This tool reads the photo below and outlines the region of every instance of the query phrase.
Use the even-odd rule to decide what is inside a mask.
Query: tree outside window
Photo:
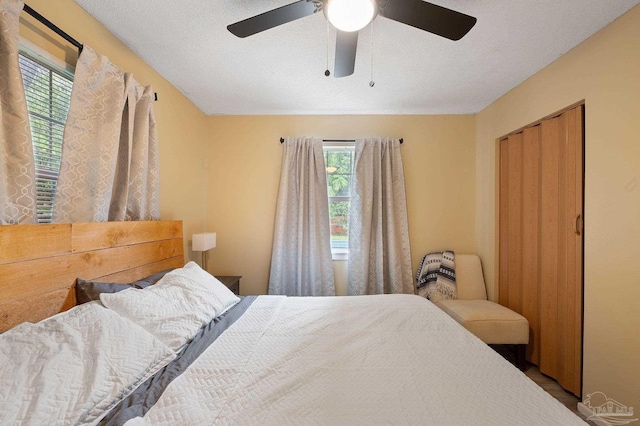
[[[342,257],[345,258],[348,252],[348,235],[351,180],[353,175],[355,142],[325,142],[323,146],[326,168],[331,234],[331,246],[334,259]]]

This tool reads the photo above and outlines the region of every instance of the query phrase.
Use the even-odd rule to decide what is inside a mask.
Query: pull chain
[[[375,83],[374,79],[373,79],[374,65],[374,33],[373,28],[374,22],[370,23],[371,34],[370,41],[371,39],[370,51],[371,57],[371,61],[370,80],[369,85],[370,87],[374,87]]]
[[[330,31],[329,22],[327,19],[327,28],[326,35],[327,37],[326,50],[327,68],[326,66],[325,76],[329,77],[332,74],[329,70],[329,45]]]

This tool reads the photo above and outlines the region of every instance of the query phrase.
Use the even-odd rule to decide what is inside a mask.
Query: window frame
[[[54,182],[49,188],[36,186],[36,195],[38,207],[36,213],[37,223],[41,224],[52,223],[53,206],[59,171],[53,171],[46,168],[39,168],[36,157],[51,158],[51,152],[46,153],[47,149],[40,151],[35,141],[33,129],[32,117],[36,117],[52,126],[56,125],[61,127],[63,133],[65,123],[54,118],[51,114],[47,116],[35,111],[28,110],[32,133],[32,140],[34,155],[36,177],[36,182]],[[56,57],[25,39],[21,37],[19,49],[19,55],[49,71],[49,84],[52,85],[54,80],[62,78],[70,81],[72,90],[74,79],[74,67]],[[53,133],[50,133],[48,139],[49,151],[56,150],[62,151],[62,141],[58,142],[52,137]],[[50,104],[50,108],[53,108],[53,98],[60,94],[51,86],[46,96]],[[50,208],[42,211],[41,206],[49,203]],[[69,92],[69,102],[71,93]],[[55,79],[53,74],[57,75]]]
[[[331,140],[325,139],[323,142],[323,155],[330,151],[335,151],[338,149],[343,149],[352,151],[353,157],[352,156],[351,174],[351,178],[353,177],[354,173],[353,167],[355,166],[355,140]],[[348,260],[348,255],[349,251],[348,247],[331,247],[332,260]],[[351,199],[351,185],[352,181],[350,178],[349,192],[349,196],[331,196],[327,193],[328,203],[333,201],[338,202],[346,201],[350,203]],[[329,175],[327,172],[327,189],[329,184]],[[324,167],[327,167],[326,163]]]

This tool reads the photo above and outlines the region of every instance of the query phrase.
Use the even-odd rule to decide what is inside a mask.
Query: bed
[[[3,333],[0,337],[0,424],[60,424],[97,424],[114,425],[297,424],[544,425],[586,424],[429,301],[412,295],[301,298],[278,296],[250,296],[239,299],[192,262],[184,266],[181,222],[139,222],[119,224],[44,225],[0,228],[0,316]],[[74,281],[78,277],[101,282],[130,282],[165,270],[154,285],[98,295],[98,300],[69,309],[76,304]],[[48,343],[40,347],[33,343],[51,330],[65,345]],[[41,353],[44,346],[53,358],[65,356],[55,369]],[[8,249],[18,242],[24,247],[18,251]],[[35,360],[22,360],[33,352]]]

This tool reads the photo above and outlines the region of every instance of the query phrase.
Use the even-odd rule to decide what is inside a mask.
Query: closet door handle
[[[578,214],[575,219],[574,226],[574,231],[576,235],[580,235],[581,234],[581,230],[579,224],[580,224],[581,214]]]

